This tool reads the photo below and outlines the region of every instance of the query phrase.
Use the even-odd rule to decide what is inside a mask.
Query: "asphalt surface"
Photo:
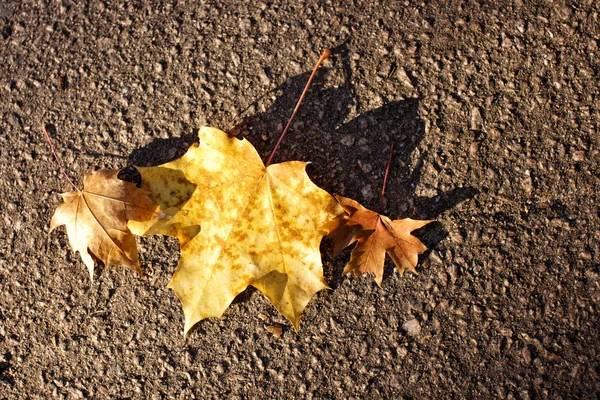
[[[594,1],[371,2],[260,2],[126,1],[84,2],[23,0],[0,2],[0,398],[409,398],[594,399],[600,391],[599,325],[600,283],[599,136],[600,72],[600,6]],[[176,295],[165,287],[178,262],[177,240],[160,237],[139,239],[141,260],[151,277],[143,282],[131,271],[99,266],[93,283],[78,255],[72,254],[63,228],[48,236],[49,220],[69,184],[62,178],[41,132],[48,129],[70,176],[79,184],[85,173],[96,169],[159,164],[181,155],[204,124],[247,137],[265,158],[269,155],[302,90],[311,68],[325,47],[332,49],[275,160],[311,160],[310,175],[320,187],[356,200],[394,219],[407,217],[437,220],[417,233],[432,250],[421,256],[417,275],[400,276],[388,263],[382,289],[369,277],[340,277],[349,252],[333,257],[330,242],[322,243],[326,277],[332,290],[320,292],[308,305],[297,334],[259,291],[246,290],[221,318],[202,321],[183,339],[183,316]],[[384,205],[379,196],[391,141],[395,145]],[[284,329],[280,338],[270,332],[280,325]]]

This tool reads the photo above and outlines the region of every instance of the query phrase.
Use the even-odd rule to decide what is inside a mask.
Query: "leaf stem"
[[[394,142],[392,141],[391,143],[389,155],[387,164],[385,172],[383,184],[381,194],[382,199],[383,199],[385,192],[386,185],[389,172],[389,170],[391,163],[394,146]]]
[[[69,177],[64,169],[60,160],[60,159],[57,154],[51,138],[46,127],[45,126],[43,131],[47,140],[49,144],[53,155],[62,173],[67,180],[75,190],[80,191],[80,190],[72,181]]]
[[[325,50],[319,59],[314,68],[305,87],[289,120],[273,150],[266,164],[266,168],[270,165],[279,146],[281,144],[282,140],[290,126],[297,112],[316,73],[320,65],[330,56],[331,52],[329,49],[325,49]]]

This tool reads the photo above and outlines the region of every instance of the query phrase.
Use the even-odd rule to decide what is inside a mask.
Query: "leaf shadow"
[[[135,150],[129,155],[128,160],[131,165],[143,167],[157,166],[174,160],[183,156],[191,145],[198,142],[198,136],[196,132],[191,132],[179,137],[163,139],[159,138],[155,139],[147,145],[141,148]]]
[[[392,101],[352,117],[354,109],[362,108],[353,83],[353,74],[346,42],[332,50],[331,67],[321,67],[275,159],[311,161],[308,171],[314,183],[331,193],[338,193],[357,200],[366,207],[392,218],[434,219],[446,211],[480,193],[474,187],[458,188],[429,197],[416,195],[416,190],[427,153],[420,150],[419,145],[425,135],[425,122],[419,115],[420,98]],[[304,87],[310,73],[303,73],[287,80],[276,89],[277,98],[264,112],[246,117],[232,129],[249,138],[263,158],[267,158]],[[339,285],[345,262],[350,258],[348,249],[333,259],[330,247],[325,240],[321,247],[325,272],[330,287],[334,289]],[[415,235],[431,250],[449,234],[441,223],[433,223],[415,231]],[[392,141],[394,145],[384,202],[380,194]],[[331,84],[330,80],[336,80],[333,71],[341,71],[344,82]],[[389,275],[392,270],[387,264],[386,271]]]

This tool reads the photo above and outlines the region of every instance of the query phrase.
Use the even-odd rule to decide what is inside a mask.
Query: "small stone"
[[[178,152],[178,149],[174,147],[170,149],[169,148],[167,155],[168,153],[168,157],[170,160],[175,158]]]
[[[446,287],[448,283],[448,273],[447,275],[444,271],[440,271],[438,274],[438,278],[442,286]]]
[[[413,373],[409,378],[409,382],[414,384],[414,383],[418,382],[418,381],[420,377],[419,373]]]
[[[397,71],[396,73],[398,78],[403,84],[412,89],[414,89],[414,87],[404,68],[400,67]]]
[[[429,257],[432,262],[438,264],[443,264],[443,260],[441,258],[439,254],[436,250],[432,250]]]
[[[469,153],[470,157],[474,157],[473,158],[477,156],[479,150],[479,146],[478,143],[474,142],[469,147]]]
[[[225,371],[225,369],[221,363],[218,363],[215,368],[215,372],[220,375],[224,373]]]
[[[368,202],[369,201],[373,198],[373,190],[371,185],[369,184],[368,184],[364,186],[363,187],[361,190],[362,197]]]
[[[411,336],[417,336],[421,332],[421,328],[420,324],[418,320],[413,318],[403,324],[403,329]]]
[[[259,313],[257,317],[263,321],[266,321],[270,318],[265,314],[263,313]]]
[[[81,390],[74,388],[69,388],[69,391],[73,399],[83,399],[84,397],[83,393]]]
[[[363,162],[359,160],[358,163],[361,169],[364,173],[370,173],[372,170],[372,168],[371,164],[367,163],[363,163]]]
[[[474,131],[479,131],[483,129],[483,126],[484,122],[480,112],[478,108],[476,107],[472,107],[471,110],[470,125],[470,129]]]
[[[525,346],[522,352],[523,360],[526,365],[530,365],[532,360],[531,352],[530,351],[528,346]]]
[[[270,84],[270,79],[264,69],[263,69],[259,71],[259,77],[262,84],[266,86]]]
[[[239,55],[235,53],[232,52],[231,55],[231,59],[233,64],[235,68],[239,67],[241,60]]]
[[[454,265],[450,265],[448,269],[448,273],[449,273],[451,277],[453,282],[457,280],[458,276],[458,270],[457,266],[453,264]]]
[[[422,197],[428,198],[432,198],[438,195],[438,191],[436,188],[430,187],[418,187],[417,190],[417,194]]]
[[[530,175],[530,171],[528,169],[525,173],[525,177],[523,178],[521,182],[523,189],[528,196],[532,194],[533,190],[533,181]]]
[[[506,397],[506,393],[504,388],[499,386],[497,388],[496,386],[496,391],[498,398],[503,399],[507,398]]]
[[[572,159],[577,162],[582,161],[584,161],[586,157],[585,156],[585,152],[580,150],[581,151],[575,151],[572,156]]]
[[[398,353],[398,357],[402,359],[406,357],[408,355],[408,351],[406,347],[400,347],[397,352]]]
[[[413,298],[408,301],[410,308],[416,311],[421,312],[423,311],[423,304],[422,302],[418,300]]]
[[[348,147],[350,147],[353,145],[355,141],[355,137],[353,135],[349,134],[345,135],[344,135],[340,141],[340,143]]]
[[[241,19],[239,22],[239,26],[240,30],[245,31],[249,31],[252,26],[252,21],[246,18],[245,19]]]
[[[579,372],[579,365],[578,367],[577,365],[572,368],[570,373],[569,374],[572,378],[576,378]]]
[[[524,390],[519,393],[519,395],[520,399],[525,400],[529,400],[530,398],[529,392],[526,390]]]

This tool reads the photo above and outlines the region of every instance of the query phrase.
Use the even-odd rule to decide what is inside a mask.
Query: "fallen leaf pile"
[[[184,335],[201,319],[221,316],[237,295],[251,285],[266,295],[276,308],[297,329],[302,312],[315,293],[326,288],[319,246],[324,236],[334,239],[336,254],[353,243],[358,242],[343,273],[353,272],[357,275],[371,272],[381,287],[386,252],[401,272],[408,270],[415,272],[418,256],[427,249],[411,232],[430,222],[407,219],[393,221],[365,208],[354,200],[339,196],[334,197],[313,183],[305,172],[306,163],[295,161],[265,166],[255,148],[245,139],[240,140],[217,129],[205,127],[199,131],[199,144],[193,144],[181,158],[159,166],[138,168],[142,178],[142,187],[117,179],[118,170],[99,170],[85,177],[83,190],[61,194],[64,202],[58,207],[51,221],[51,230],[65,224],[72,248],[80,254],[92,277],[94,269],[93,255],[107,265],[121,265],[142,274],[133,234],[146,236],[158,234],[178,237],[181,249],[180,262],[169,284],[181,301],[185,317]]]
[[[144,275],[138,257],[134,235],[146,236],[159,234],[178,238],[180,243],[180,260],[169,284],[181,301],[185,317],[184,335],[201,319],[222,316],[237,295],[251,285],[263,293],[297,330],[302,312],[315,294],[327,286],[323,274],[320,245],[325,235],[335,242],[335,254],[356,242],[344,274],[352,272],[356,275],[371,273],[380,287],[387,253],[402,274],[406,270],[415,272],[418,256],[427,249],[411,232],[431,222],[406,219],[395,221],[367,209],[352,199],[331,195],[313,183],[305,171],[307,163],[297,161],[269,164],[298,108],[298,103],[266,166],[253,146],[245,139],[240,140],[217,129],[205,127],[199,130],[199,143],[192,145],[181,158],[156,167],[138,168],[142,178],[141,188],[117,178],[118,170],[100,170],[85,176],[83,189],[62,194],[63,200],[52,218],[50,231],[64,224],[72,249],[80,254],[93,280],[95,257],[107,265],[120,265]],[[309,78],[309,85],[320,63],[331,54],[326,49]],[[63,174],[67,177],[47,133],[47,138]],[[276,336],[281,336],[281,326],[272,326],[269,331]]]

